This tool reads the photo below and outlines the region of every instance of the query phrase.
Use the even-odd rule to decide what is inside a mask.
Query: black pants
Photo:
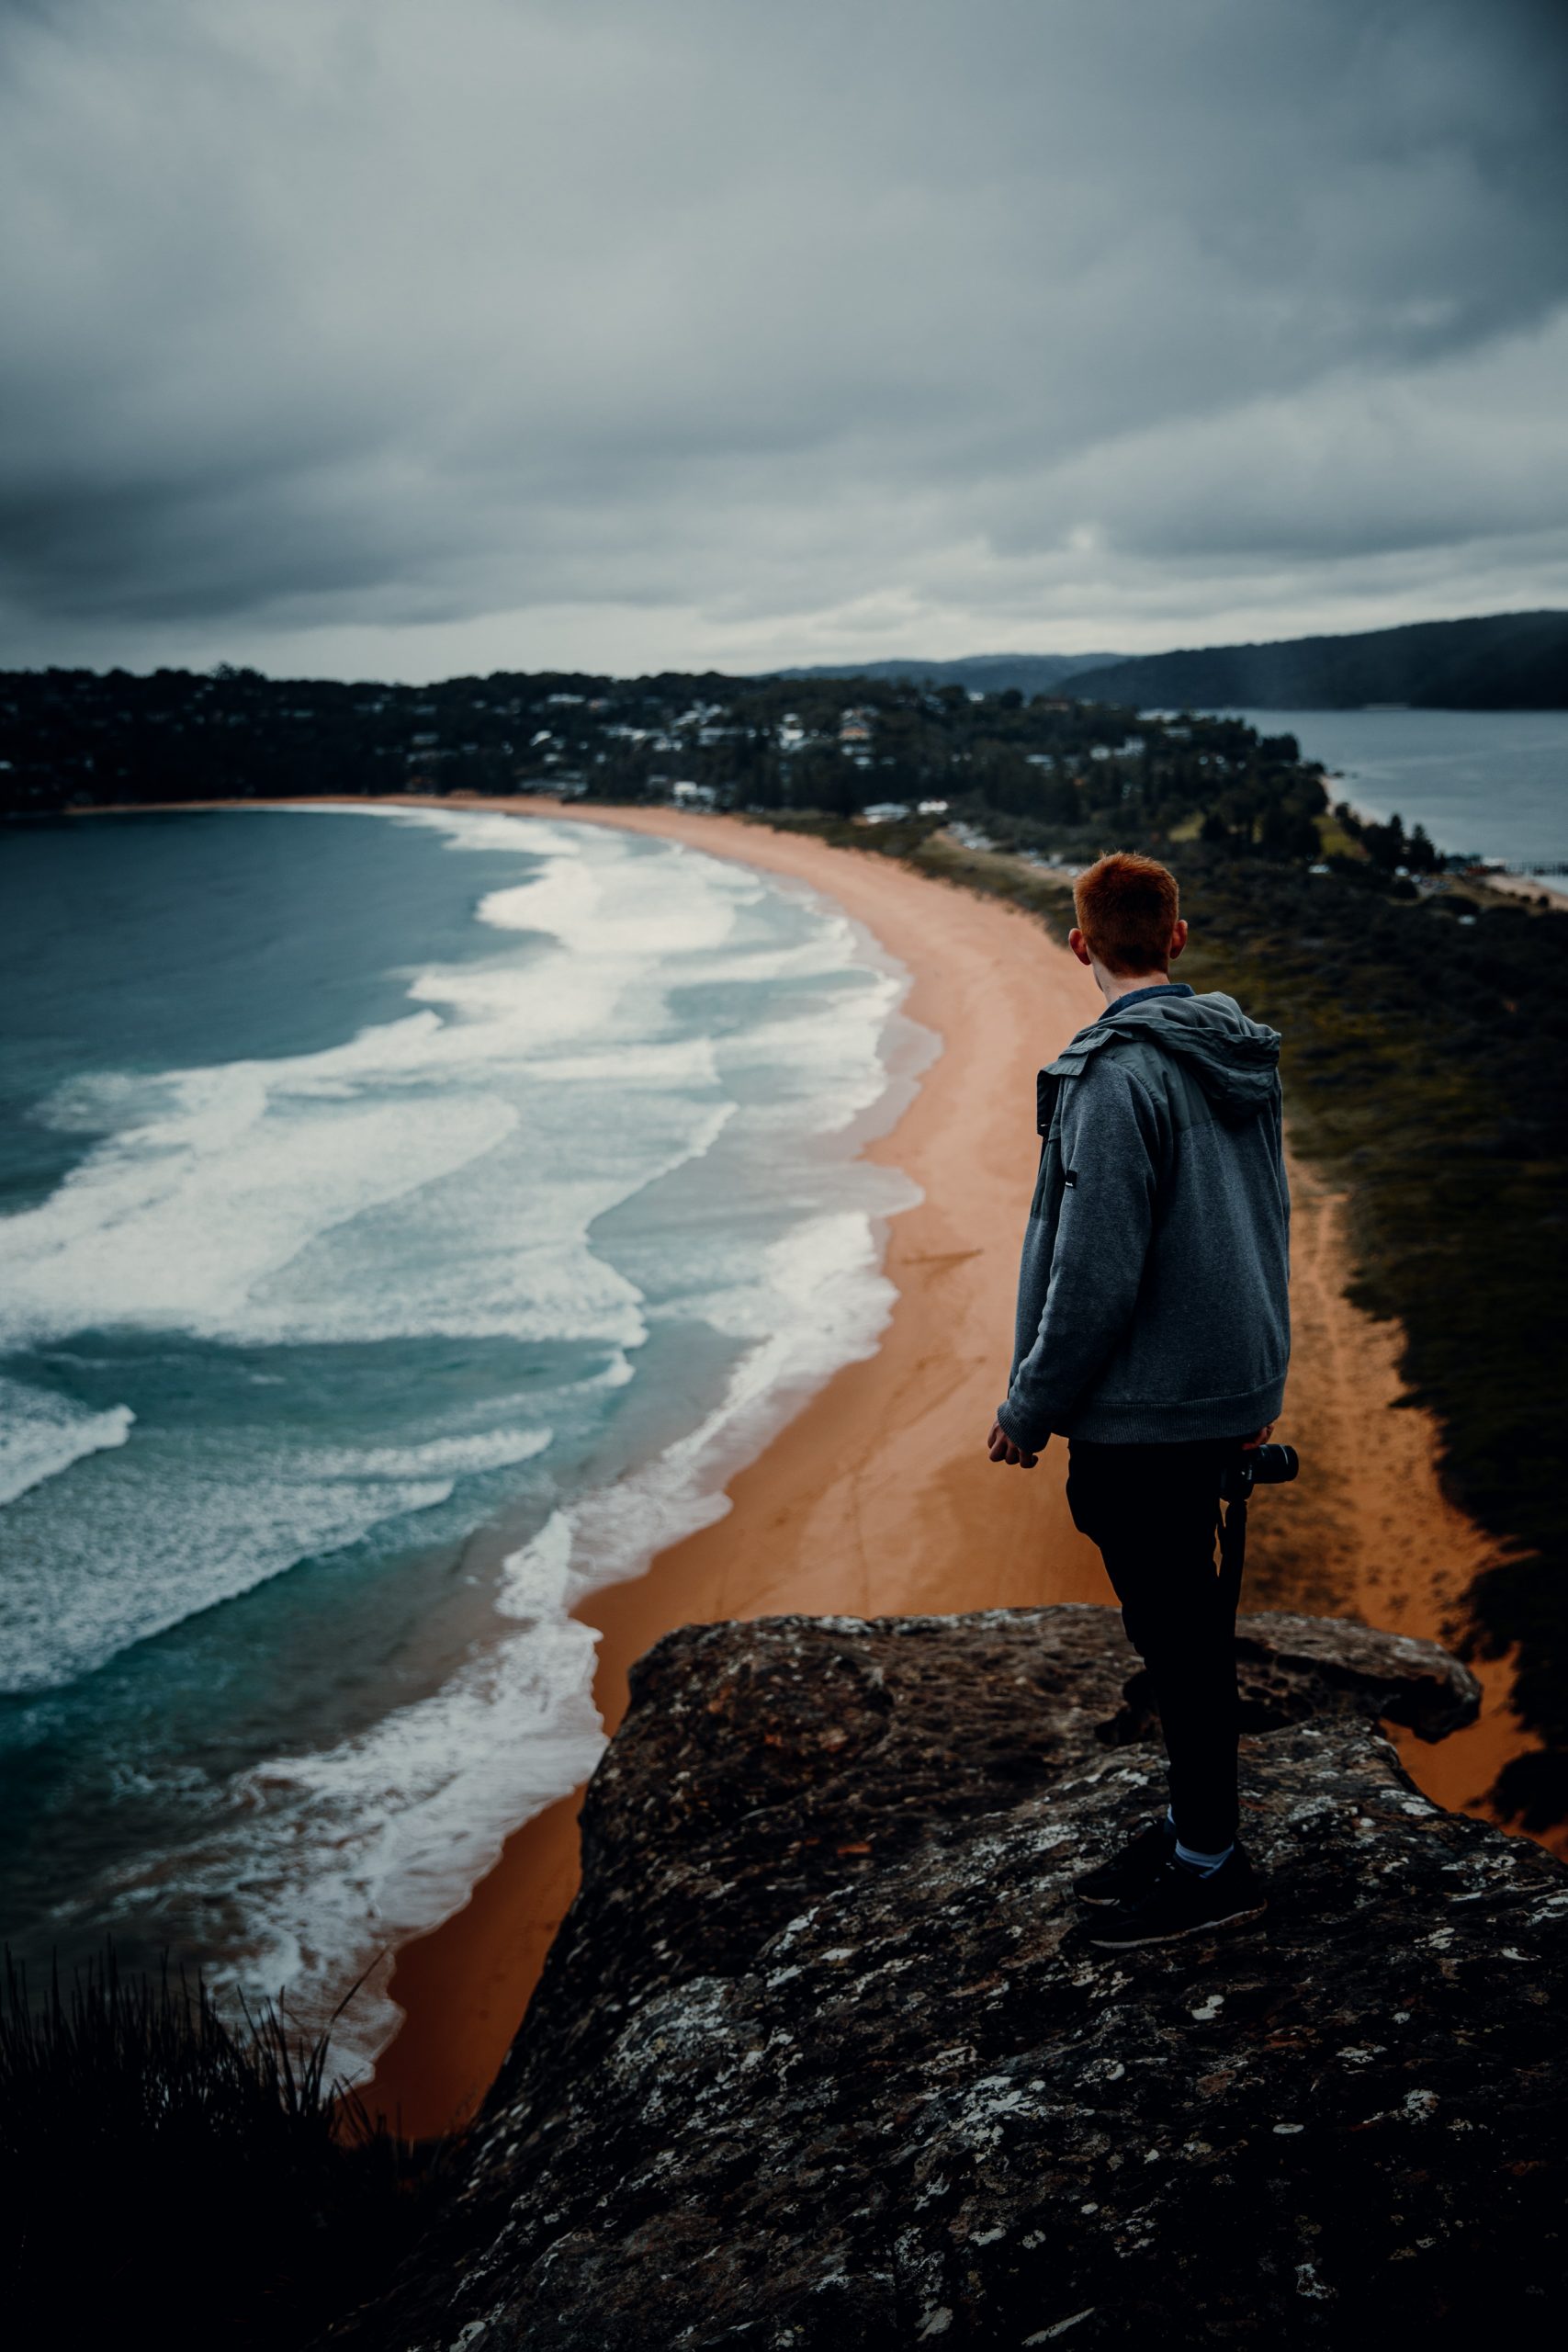
[[[1099,1546],[1122,1608],[1125,1631],[1149,1670],[1168,1751],[1170,1800],[1179,1838],[1194,1850],[1217,1853],[1230,1844],[1236,1831],[1237,1703],[1234,1601],[1223,1589],[1216,1561],[1220,1488],[1224,1468],[1237,1454],[1237,1441],[1152,1444],[1096,1444],[1076,1440],[1070,1443],[1067,1496],[1075,1524]]]

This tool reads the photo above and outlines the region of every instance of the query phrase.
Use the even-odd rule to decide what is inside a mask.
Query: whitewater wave
[[[243,1961],[216,1966],[212,1979],[251,1997],[285,1991],[293,2014],[312,2025],[330,2019],[347,1984],[360,1980],[355,2001],[334,2030],[334,2064],[353,2079],[366,2076],[401,2020],[388,1986],[395,1947],[457,1910],[515,1829],[589,1777],[605,1745],[592,1691],[597,1634],[569,1613],[588,1592],[642,1572],[660,1550],[722,1517],[729,1508],[724,1482],[775,1433],[810,1391],[842,1363],[873,1353],[895,1299],[863,1216],[845,1213],[821,1217],[767,1250],[761,1278],[708,1296],[706,1310],[753,1342],[735,1366],[721,1399],[691,1431],[626,1476],[553,1510],[536,1534],[502,1560],[493,1602],[502,1637],[483,1646],[445,1687],[333,1748],[265,1762],[245,1776],[243,1824],[182,1860],[210,1898],[241,1905],[253,1924]],[[118,1907],[130,1917],[160,1891],[156,1875],[118,1888]]]
[[[126,1444],[136,1415],[123,1404],[97,1411],[77,1404],[68,1397],[0,1376],[0,1506],[9,1503],[96,1453]]]
[[[253,1430],[188,1439],[178,1449],[148,1447],[154,1460],[107,1464],[81,1508],[37,1521],[21,1510],[10,1514],[0,1627],[0,1692],[15,1695],[64,1688],[130,1647],[285,1573],[300,1562],[359,1542],[377,1529],[435,1510],[451,1499],[460,1480],[529,1462],[548,1449],[549,1429],[521,1428],[461,1434],[412,1445],[352,1448],[263,1442]]]
[[[734,894],[680,866],[657,920],[644,912],[641,877],[601,864],[590,872],[563,828],[478,818],[480,829],[505,822],[513,849],[552,861],[545,879],[484,899],[480,918],[541,934],[534,956],[415,975],[408,993],[423,1009],[320,1053],[140,1077],[118,1072],[77,1080],[44,1107],[45,1119],[104,1136],[44,1204],[0,1221],[0,1345],[34,1347],[87,1329],[166,1329],[240,1343],[407,1337],[412,1334],[596,1337],[626,1346],[639,1339],[636,1298],[587,1245],[595,1218],[711,1145],[728,1115],[706,1039],[672,1035],[666,997],[733,922]],[[472,848],[460,818],[439,820]]]

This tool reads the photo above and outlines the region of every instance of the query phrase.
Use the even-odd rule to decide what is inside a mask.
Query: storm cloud
[[[0,202],[4,202],[0,661],[210,662],[408,675],[560,662],[615,668],[1190,642],[1567,600],[1568,20],[1557,6],[1503,0],[16,0],[0,9]]]

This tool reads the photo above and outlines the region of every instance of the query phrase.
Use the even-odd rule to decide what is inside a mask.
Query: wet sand
[[[1055,1443],[1032,1473],[991,1465],[983,1444],[1006,1375],[1018,1248],[1035,1170],[1032,1073],[1100,1003],[1090,976],[1031,918],[876,856],[726,819],[658,809],[598,810],[486,798],[473,806],[628,826],[806,881],[840,902],[913,974],[906,1012],[940,1035],[944,1046],[897,1126],[869,1151],[915,1177],[926,1198],[891,1223],[886,1269],[899,1296],[878,1354],[840,1370],[729,1487],[728,1515],[657,1557],[645,1577],[594,1594],[578,1612],[601,1633],[595,1697],[609,1729],[621,1719],[630,1661],[679,1623],[796,1611],[874,1615],[1112,1600],[1097,1554],[1073,1529],[1065,1500],[1066,1447]],[[1347,1301],[1339,1202],[1297,1168],[1296,1345],[1283,1436],[1297,1443],[1308,1470],[1298,1487],[1266,1493],[1253,1508],[1247,1605],[1351,1614],[1403,1633],[1440,1635],[1468,1582],[1496,1551],[1441,1495],[1430,1417],[1401,1407],[1397,1327],[1376,1324]],[[474,2107],[504,2055],[576,1882],[578,1792],[519,1828],[462,1912],[399,1951],[390,1987],[407,2019],[379,2064],[369,2097],[415,2134],[445,2130]],[[1488,1670],[1489,1711],[1480,1724],[1435,1748],[1402,1738],[1408,1769],[1440,1803],[1472,1804],[1523,1739],[1506,1707],[1506,1665]]]

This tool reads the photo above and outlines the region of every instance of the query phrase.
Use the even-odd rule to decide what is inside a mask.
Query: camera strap
[[[1247,1505],[1245,1496],[1238,1495],[1226,1503],[1220,1529],[1220,1559],[1219,1577],[1221,1596],[1226,1613],[1234,1620],[1239,1606],[1245,1561]]]

